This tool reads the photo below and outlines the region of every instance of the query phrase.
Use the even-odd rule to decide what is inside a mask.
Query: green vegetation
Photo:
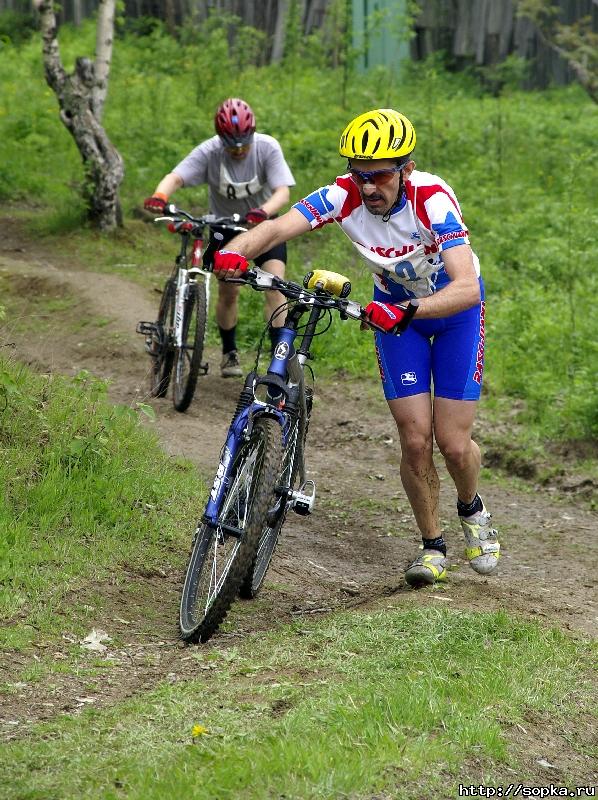
[[[79,633],[95,610],[84,588],[91,583],[125,579],[125,563],[129,569],[167,568],[172,558],[179,567],[188,549],[200,486],[191,466],[170,459],[159,450],[153,434],[139,425],[139,415],[153,410],[110,405],[105,398],[106,384],[83,372],[72,380],[46,376],[35,376],[3,359],[0,363],[0,481],[4,491],[0,497],[0,616],[12,623],[2,629],[1,646],[19,647],[34,639],[54,634],[66,623]]]
[[[373,614],[338,615],[320,623],[295,625],[261,639],[253,637],[237,648],[210,652],[196,650],[179,665],[186,682],[163,686],[109,709],[60,718],[34,728],[35,737],[0,747],[5,798],[189,798],[206,800],[248,797],[258,800],[283,797],[296,800],[378,797],[394,798],[455,797],[459,782],[502,786],[527,754],[509,741],[508,731],[529,719],[556,729],[578,729],[575,720],[591,709],[590,658],[581,643],[533,624],[517,622],[503,613],[471,614],[429,608],[410,611],[391,609]],[[581,779],[565,765],[559,775],[562,784]],[[584,743],[577,737],[569,741],[575,751],[583,752]]]
[[[93,268],[117,269],[146,281],[172,259],[176,246],[166,233],[133,222],[129,216],[162,177],[202,138],[212,135],[212,113],[219,100],[230,94],[245,96],[256,109],[260,129],[279,138],[297,179],[293,200],[333,178],[344,167],[336,152],[338,136],[348,118],[370,106],[394,105],[412,118],[418,132],[417,167],[441,174],[456,190],[484,273],[488,298],[486,398],[498,408],[523,399],[519,418],[534,435],[573,439],[598,437],[598,341],[592,308],[598,280],[589,260],[598,207],[597,154],[595,143],[598,109],[578,87],[529,94],[509,88],[508,80],[500,96],[487,96],[470,76],[449,74],[435,61],[414,67],[397,77],[382,70],[352,79],[343,105],[343,71],[322,70],[317,46],[303,60],[295,54],[281,66],[256,67],[243,60],[241,48],[229,53],[225,25],[215,22],[199,41],[176,41],[155,28],[144,38],[124,33],[116,43],[104,125],[127,162],[123,199],[128,228],[98,248],[98,237],[85,231],[72,235],[82,216],[77,190],[82,178],[78,155],[69,135],[59,123],[55,98],[43,79],[40,42],[35,39],[17,47],[7,44],[0,52],[3,93],[0,102],[0,198],[35,205],[34,228],[74,251],[94,249]],[[313,263],[348,273],[354,283],[354,297],[366,302],[372,286],[349,242],[329,225],[324,231],[290,244],[290,274],[298,278]],[[332,334],[322,338],[315,351],[325,369],[343,369],[374,378],[371,338],[348,323],[336,322]],[[65,26],[59,35],[65,64],[70,68],[76,55],[94,52],[94,27],[89,23],[77,32]],[[261,321],[261,299],[244,292],[244,346],[254,344]],[[182,207],[205,208],[205,189],[183,191],[176,198]],[[26,84],[28,103],[19,99]]]

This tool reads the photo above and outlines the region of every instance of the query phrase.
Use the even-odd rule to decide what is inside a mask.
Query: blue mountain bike
[[[312,402],[312,388],[305,385],[304,366],[309,358],[313,337],[329,328],[332,310],[338,312],[342,319],[356,319],[377,330],[382,330],[366,319],[361,305],[347,298],[351,290],[351,283],[343,275],[319,269],[306,275],[302,286],[257,269],[247,272],[244,278],[233,282],[246,283],[258,291],[277,289],[288,299],[276,312],[288,312],[266,374],[258,376],[259,348],[255,369],[247,375],[221,454],[220,461],[204,513],[197,527],[182,592],[179,621],[181,638],[189,643],[205,642],[214,634],[237,596],[254,598],[263,583],[287,514],[291,510],[302,515],[311,514],[315,499],[315,483],[305,477],[305,447]],[[315,329],[323,318],[329,323],[320,332]]]

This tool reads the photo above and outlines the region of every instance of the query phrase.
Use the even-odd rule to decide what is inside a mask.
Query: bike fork
[[[174,333],[174,342],[176,347],[180,348],[183,344],[183,328],[185,304],[188,296],[189,279],[187,269],[179,268],[177,279],[177,284],[175,296]]]

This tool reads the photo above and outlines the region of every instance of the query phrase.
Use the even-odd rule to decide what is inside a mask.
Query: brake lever
[[[273,288],[275,285],[276,276],[257,267],[245,272],[242,277],[234,278],[222,278],[223,282],[227,283],[251,285],[252,289],[264,291]]]
[[[275,280],[276,276],[256,266],[253,270],[249,270],[247,274],[255,281],[255,288],[264,289],[271,289],[275,284]]]

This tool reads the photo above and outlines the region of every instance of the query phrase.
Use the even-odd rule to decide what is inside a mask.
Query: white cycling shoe
[[[482,575],[491,575],[497,570],[500,553],[500,547],[497,530],[492,527],[491,522],[492,515],[488,512],[482,502],[482,510],[468,517],[459,516],[466,543],[465,554],[473,570]]]
[[[446,578],[446,557],[439,550],[423,549],[418,557],[410,564],[405,573],[405,579],[408,584],[415,587],[426,585],[431,585]]]

